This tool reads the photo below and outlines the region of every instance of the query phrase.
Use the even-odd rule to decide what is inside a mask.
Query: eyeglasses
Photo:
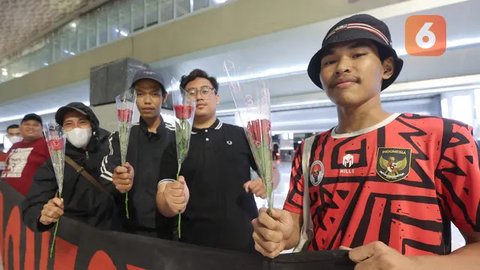
[[[198,89],[196,88],[187,89],[185,90],[186,94],[190,97],[196,97],[198,92],[199,95],[200,94],[201,97],[205,97],[210,96],[212,92],[214,92],[215,89],[213,87],[203,86]]]

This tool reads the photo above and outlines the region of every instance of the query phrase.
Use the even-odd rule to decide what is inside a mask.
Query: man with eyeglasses
[[[165,122],[160,114],[162,104],[165,102],[168,94],[158,73],[150,69],[136,71],[131,87],[136,92],[136,105],[140,114],[140,123],[132,127],[130,133],[128,150],[125,164],[121,164],[120,155],[120,146],[118,133],[114,133],[110,141],[110,153],[102,160],[102,177],[113,182],[116,188],[120,193],[115,194],[119,199],[119,204],[122,211],[123,224],[128,233],[137,234],[165,239],[172,239],[175,219],[163,217],[156,209],[155,200],[155,193],[160,171],[159,166],[165,149],[170,143],[174,143],[174,127],[170,124]],[[125,203],[125,194],[128,190],[128,203]],[[125,209],[128,204],[128,219]]]
[[[42,119],[39,115],[32,113],[25,115],[20,124],[20,133],[23,139],[13,144],[7,154],[7,158],[5,162],[5,168],[1,174],[2,179],[23,195],[26,195],[32,183],[33,176],[37,170],[49,157],[47,145],[43,137],[42,128]]]
[[[34,180],[31,188],[22,204],[22,214],[24,223],[34,231],[45,231],[52,228],[62,215],[104,230],[121,229],[118,211],[114,199],[108,190],[114,190],[112,183],[100,178],[100,165],[103,158],[109,151],[108,141],[110,132],[100,128],[99,121],[91,108],[80,102],[72,102],[58,109],[55,115],[56,122],[63,127],[66,138],[65,156],[71,160],[65,160],[62,199],[57,196],[58,187],[52,163],[49,159],[34,175]]]
[[[250,168],[257,169],[243,129],[239,127],[223,123],[216,118],[216,108],[220,101],[218,93],[218,84],[215,78],[210,76],[203,70],[195,69],[189,74],[182,77],[180,86],[190,98],[195,98],[197,102],[190,146],[187,158],[183,163],[178,181],[172,181],[176,176],[177,169],[176,148],[174,142],[166,149],[161,167],[161,175],[156,198],[158,209],[163,215],[173,217],[182,211],[181,222],[181,241],[205,246],[249,252],[254,252],[251,220],[258,216],[258,211],[252,193],[260,197],[265,197],[265,190],[260,177],[251,181]]]

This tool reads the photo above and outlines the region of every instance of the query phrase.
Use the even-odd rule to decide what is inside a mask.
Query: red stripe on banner
[[[39,270],[46,270],[48,269],[49,249],[49,244],[51,235],[50,232],[43,232],[42,235],[41,240],[40,255]]]
[[[5,269],[20,269],[20,215],[19,206],[13,207],[8,220],[5,233],[4,244],[4,258],[3,256],[4,261]],[[10,251],[13,256],[13,267],[10,267]],[[9,249],[10,245],[10,241],[11,239],[12,249]]]
[[[55,250],[54,269],[63,269],[61,270],[75,269],[75,263],[78,247],[78,246],[66,241],[59,237],[56,237]]]
[[[95,252],[90,261],[88,268],[90,270],[102,269],[105,270],[115,270],[117,269],[109,255],[104,251],[100,250],[100,251]]]
[[[26,233],[25,238],[26,242],[25,249],[24,265],[24,269],[35,269],[35,236],[34,232],[30,229],[26,227]]]
[[[5,258],[4,250],[3,246],[4,238],[4,198],[3,193],[0,193],[0,256],[3,258]],[[5,260],[3,260],[2,263],[3,263],[3,267],[5,266],[4,264]]]

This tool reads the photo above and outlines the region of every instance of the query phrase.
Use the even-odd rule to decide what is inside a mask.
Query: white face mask
[[[7,136],[7,137],[12,144],[12,145],[23,140],[24,139],[20,136],[16,135],[12,136]]]
[[[75,128],[65,133],[67,136],[67,140],[74,146],[78,148],[83,148],[87,146],[92,136],[92,132],[91,128]]]

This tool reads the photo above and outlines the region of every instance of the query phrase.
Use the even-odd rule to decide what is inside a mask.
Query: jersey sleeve
[[[302,165],[302,157],[304,142],[297,148],[292,164],[290,180],[290,185],[288,194],[284,204],[284,209],[290,212],[297,214],[302,214],[303,204],[303,186],[304,188],[303,181],[304,181]]]
[[[442,139],[440,159],[435,172],[435,179],[438,196],[441,205],[448,218],[464,233],[474,232],[480,232],[480,175],[479,150],[472,133],[472,128],[459,122],[445,122],[444,130]]]

